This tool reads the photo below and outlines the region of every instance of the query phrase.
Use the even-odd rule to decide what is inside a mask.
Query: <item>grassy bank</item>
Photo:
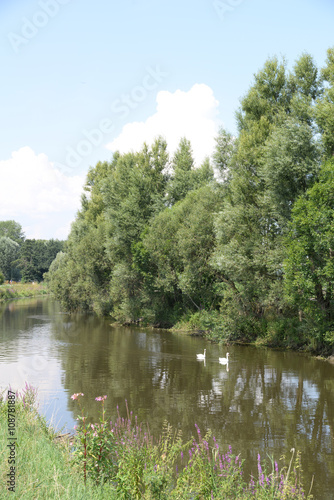
[[[39,415],[34,402],[33,394],[29,390],[24,392],[25,402],[22,397],[16,398],[15,413],[8,413],[8,403],[3,401],[0,404],[0,448],[1,452],[0,471],[0,499],[13,498],[28,500],[63,499],[94,499],[111,498],[108,485],[104,487],[98,487],[89,479],[85,485],[79,472],[76,472],[70,462],[70,454],[68,444],[60,441]],[[8,415],[15,415],[15,435],[17,439],[15,448],[15,492],[9,491],[7,483],[10,465],[8,461],[10,451],[7,446],[9,442]]]
[[[74,394],[71,399],[77,400],[81,414],[76,436],[69,442],[61,442],[38,414],[34,401],[37,393],[27,386],[21,395],[8,394],[10,398],[0,403],[1,444],[0,479],[0,498],[5,498],[44,499],[163,499],[214,499],[263,500],[272,499],[299,500],[313,497],[305,494],[302,484],[299,453],[293,454],[286,464],[272,460],[268,467],[258,456],[257,477],[245,478],[243,471],[243,461],[233,453],[230,446],[222,451],[211,432],[204,436],[196,425],[196,437],[185,443],[179,433],[175,433],[166,422],[157,441],[150,434],[147,424],[143,425],[130,412],[124,419],[119,415],[114,423],[105,418],[104,403],[107,396],[98,397],[95,403],[101,405],[101,418],[99,423],[93,425],[87,422],[82,406],[83,394]],[[10,466],[7,459],[13,459],[11,483],[7,482]],[[7,491],[12,483],[15,491]],[[14,434],[8,439],[10,431]]]
[[[43,283],[34,283],[36,284],[28,283],[16,283],[12,284],[6,284],[0,285],[0,302],[2,302],[16,298],[33,297],[47,294],[48,293],[46,285]]]

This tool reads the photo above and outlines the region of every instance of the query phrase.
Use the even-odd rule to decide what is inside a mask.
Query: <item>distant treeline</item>
[[[49,270],[50,265],[57,255],[64,247],[64,242],[52,239],[48,240],[25,239],[25,237],[20,224],[13,220],[0,221],[0,283],[6,280],[27,282],[32,281],[39,282],[43,280],[43,274]]]
[[[289,72],[284,61],[269,59],[255,76],[253,84],[243,98],[236,116],[238,131],[237,138],[222,129],[216,139],[216,148],[211,161],[208,157],[199,168],[194,168],[191,144],[183,138],[173,158],[169,158],[166,142],[160,136],[150,147],[145,144],[139,153],[115,154],[110,162],[99,163],[89,170],[81,207],[63,252],[58,254],[47,275],[51,289],[67,310],[82,310],[111,315],[117,322],[133,321],[162,326],[184,326],[206,330],[215,339],[253,341],[257,339],[268,345],[306,347],[316,352],[330,353],[334,346],[334,305],[333,300],[334,254],[334,48],[328,50],[325,67],[318,71],[310,55],[304,53]]]

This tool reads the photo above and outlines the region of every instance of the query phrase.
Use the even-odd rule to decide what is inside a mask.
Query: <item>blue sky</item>
[[[22,224],[27,237],[44,238],[66,238],[72,221],[79,206],[82,187],[88,168],[100,160],[108,160],[116,148],[122,151],[137,149],[144,139],[150,142],[155,135],[162,133],[166,138],[172,154],[181,135],[188,137],[192,142],[197,163],[212,152],[214,136],[221,124],[234,134],[236,130],[234,115],[240,100],[252,83],[253,76],[270,56],[286,57],[289,69],[303,52],[309,52],[320,68],[324,63],[327,49],[334,44],[333,32],[334,4],[331,0],[266,1],[262,0],[205,0],[181,1],[125,0],[121,2],[98,0],[94,3],[87,0],[2,0],[0,4],[0,55],[2,71],[0,102],[1,109],[0,174],[0,220],[14,219]]]

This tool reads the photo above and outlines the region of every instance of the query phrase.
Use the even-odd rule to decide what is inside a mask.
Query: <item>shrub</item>
[[[158,440],[154,440],[147,426],[139,423],[127,409],[127,418],[121,418],[117,408],[118,417],[114,423],[105,420],[104,403],[107,395],[95,399],[102,403],[102,417],[99,424],[89,424],[83,413],[79,418],[81,424],[76,436],[74,455],[75,463],[80,466],[85,480],[94,479],[97,485],[107,481],[112,484],[118,499],[136,499],[159,500],[192,498],[197,499],[214,499],[237,498],[241,500],[266,500],[270,498],[274,500],[299,500],[313,497],[306,496],[302,488],[300,454],[293,449],[288,468],[284,464],[280,471],[277,462],[271,461],[271,472],[267,473],[266,464],[258,454],[258,477],[245,480],[243,470],[243,461],[233,454],[230,445],[227,452],[223,453],[210,430],[203,438],[199,427],[195,424],[197,436],[186,443],[182,443],[181,432],[175,433],[169,424],[165,421],[162,434]],[[82,393],[72,395],[72,399],[80,401]]]

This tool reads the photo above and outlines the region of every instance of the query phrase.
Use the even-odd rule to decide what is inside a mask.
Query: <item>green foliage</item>
[[[4,283],[5,279],[5,278],[4,274],[0,271],[0,285],[2,285]]]
[[[260,172],[262,178],[267,189],[266,196],[267,203],[273,205],[272,216],[277,218],[280,224],[284,226],[286,220],[290,219],[291,208],[297,197],[304,192],[313,183],[319,169],[319,164],[320,154],[311,127],[306,123],[301,123],[294,119],[288,118],[283,125],[278,126],[273,129],[270,137],[266,142],[264,149],[263,163]]]
[[[2,236],[0,239],[0,268],[4,274],[6,280],[10,280],[17,277],[15,262],[18,256],[19,252],[19,244],[13,240],[6,236]]]
[[[78,430],[74,444],[74,462],[79,466],[85,483],[92,478],[96,484],[111,483],[119,499],[156,499],[165,500],[169,498],[177,500],[195,498],[215,499],[236,498],[243,500],[257,499],[298,500],[305,498],[312,499],[311,495],[306,496],[303,489],[300,456],[293,448],[289,465],[285,466],[285,457],[282,457],[283,463],[281,470],[272,458],[271,462],[271,473],[267,472],[267,465],[258,454],[258,477],[248,480],[244,477],[243,464],[239,456],[234,456],[230,445],[226,453],[222,452],[215,438],[210,431],[203,437],[199,428],[196,424],[197,436],[186,443],[182,442],[181,432],[175,433],[167,422],[164,423],[162,433],[157,441],[151,435],[147,425],[140,424],[127,407],[127,418],[121,418],[117,408],[118,417],[115,423],[106,420],[103,406],[100,424],[89,424],[83,413],[79,418],[81,425]],[[82,393],[72,395],[73,400],[80,400]],[[95,398],[103,404],[107,396]]]
[[[25,237],[23,232],[22,227],[20,224],[13,220],[8,220],[10,221],[0,221],[0,237],[5,237],[9,238],[14,241],[19,245],[24,241]]]
[[[194,172],[194,161],[192,155],[191,143],[183,137],[180,142],[179,147],[175,153],[172,163],[173,171],[173,176],[169,183],[168,194],[169,201],[172,205],[185,197],[187,193],[194,188],[195,181]]]
[[[334,317],[332,284],[334,279],[333,249],[334,237],[333,223],[334,219],[334,161],[329,161],[323,165],[320,172],[318,182],[297,200],[292,211],[292,219],[286,239],[287,255],[285,262],[285,288],[287,299],[304,313],[309,323],[313,323],[313,329],[317,329],[316,338],[320,348],[324,341],[323,336],[325,331],[324,322],[331,328]]]
[[[153,290],[160,306],[171,309],[178,303],[183,309],[198,310],[205,308],[218,308],[220,297],[213,285],[217,279],[217,274],[210,264],[210,257],[215,245],[214,224],[214,212],[220,208],[222,193],[218,186],[214,189],[210,186],[204,186],[200,189],[191,192],[182,200],[169,209],[164,210],[154,220],[143,237],[143,245],[150,258],[150,267],[154,273],[149,284],[150,290]],[[159,309],[156,315],[160,315]]]
[[[224,180],[229,180],[229,172],[231,165],[232,160],[234,156],[236,148],[236,142],[234,137],[229,133],[225,129],[221,128],[218,135],[215,140],[216,140],[216,145],[215,150],[213,154],[213,162],[220,176]]]
[[[274,309],[276,318],[285,306],[283,295],[283,261],[285,254],[283,239],[291,214],[291,209],[297,197],[308,189],[315,180],[319,169],[320,155],[312,119],[313,107],[321,89],[317,76],[317,71],[310,56],[304,54],[296,63],[291,73],[287,74],[285,62],[279,63],[276,58],[268,60],[262,69],[255,76],[253,85],[241,101],[241,108],[237,116],[240,133],[235,145],[235,151],[230,162],[228,191],[223,209],[215,219],[217,244],[212,256],[212,265],[227,285],[221,308],[224,319],[224,335],[233,338],[253,339],[266,333],[265,313],[268,308]]]
[[[316,122],[319,127],[321,134],[321,141],[323,145],[325,154],[327,158],[331,158],[334,153],[334,47],[328,49],[327,54],[326,66],[321,70],[321,78],[325,85],[324,90],[317,101],[315,109],[315,116]]]
[[[159,136],[150,147],[145,144],[139,153],[115,154],[110,162],[99,162],[88,174],[81,207],[64,250],[46,276],[51,290],[67,310],[83,310],[110,315],[119,322],[139,322],[167,327],[179,324],[206,330],[211,339],[267,342],[274,345],[308,346],[313,349],[330,349],[332,345],[332,303],[331,220],[325,203],[315,202],[311,211],[307,195],[318,182],[322,162],[333,154],[333,49],[329,49],[325,67],[319,72],[310,54],[302,54],[289,72],[284,59],[270,58],[255,75],[252,85],[243,97],[237,114],[238,136],[234,137],[222,128],[219,132],[211,164],[208,157],[199,168],[195,168],[190,141],[183,137],[170,162],[165,141]],[[24,257],[25,273],[32,277],[33,258]],[[322,178],[324,189],[332,190],[330,178]],[[285,322],[292,327],[291,335],[282,335]],[[313,228],[308,229],[302,213],[309,211],[307,219]]]
[[[70,448],[67,441],[57,436],[54,430],[48,426],[43,416],[39,415],[36,400],[36,390],[26,384],[22,391],[16,394],[15,413],[17,425],[16,468],[16,478],[15,493],[9,492],[5,493],[8,470],[8,453],[2,453],[0,463],[0,473],[2,480],[2,486],[0,496],[4,498],[23,498],[27,500],[34,500],[39,499],[52,500],[56,498],[60,498],[77,500],[85,498],[97,500],[117,498],[114,490],[110,484],[98,485],[90,479],[84,484],[82,477],[71,465],[70,456]],[[0,426],[1,430],[8,428],[8,411],[7,400],[2,399],[0,394]],[[8,438],[5,432],[0,432],[0,445],[2,450],[7,450]]]
[[[60,252],[64,247],[64,242],[57,240],[44,240],[26,239],[21,245],[18,258],[15,263],[20,270],[23,282],[34,281],[39,282],[43,280],[43,274],[47,272],[52,262],[55,258],[58,252]]]

